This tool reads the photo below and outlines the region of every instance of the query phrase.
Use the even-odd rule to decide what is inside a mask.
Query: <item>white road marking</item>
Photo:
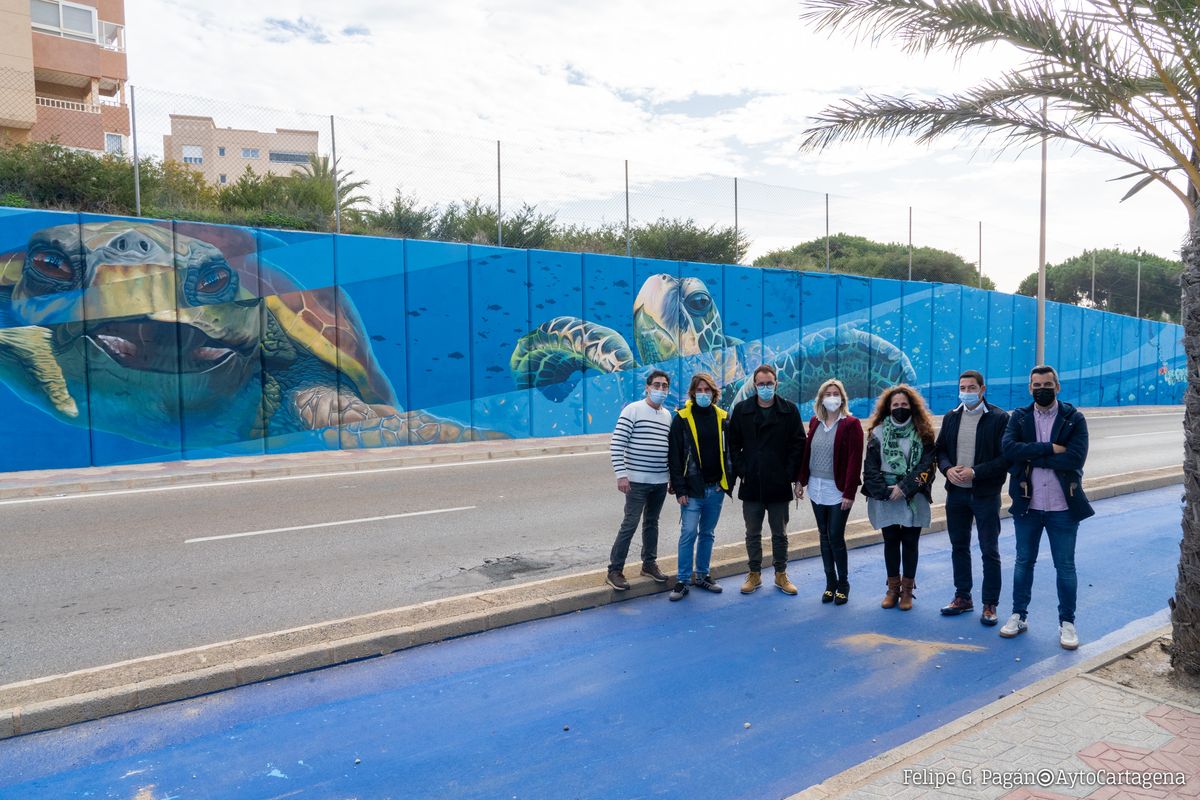
[[[476,505],[396,514],[312,524],[212,536],[189,539],[183,543],[187,544],[247,537],[278,533],[348,525],[386,520],[462,511],[475,509]]]
[[[1152,431],[1140,433],[1103,436],[1097,438],[1106,439],[1142,438],[1157,435],[1168,435],[1182,437],[1183,430],[1168,430],[1166,431]]]
[[[245,485],[336,477],[344,480],[358,476],[418,470],[496,464],[587,456],[608,455],[610,451],[606,449],[579,453],[555,454],[414,465],[360,470],[347,470],[332,472],[230,480],[216,480],[205,483],[199,483],[157,486],[133,489],[86,492],[56,496],[20,498],[0,501],[0,506],[72,500],[196,489],[206,489]]]

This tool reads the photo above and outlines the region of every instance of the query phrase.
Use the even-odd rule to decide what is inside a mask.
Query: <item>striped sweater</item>
[[[634,483],[664,484],[669,481],[668,460],[669,433],[672,414],[664,408],[653,409],[645,399],[628,404],[622,411],[613,431],[610,449],[613,469],[617,478],[627,478]]]

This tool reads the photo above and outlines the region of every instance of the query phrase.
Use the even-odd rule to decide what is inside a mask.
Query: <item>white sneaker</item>
[[[1070,650],[1074,650],[1078,648],[1079,644],[1078,636],[1073,622],[1060,622],[1060,643],[1063,649]]]
[[[1020,614],[1014,613],[999,631],[999,635],[1004,638],[1012,638],[1026,631],[1028,627],[1026,621],[1021,619]]]

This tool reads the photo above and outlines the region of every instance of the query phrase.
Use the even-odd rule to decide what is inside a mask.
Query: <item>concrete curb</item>
[[[292,674],[376,656],[448,639],[666,591],[670,584],[657,584],[646,578],[635,578],[629,591],[618,594],[603,583],[605,571],[601,569],[490,590],[147,657],[0,686],[0,738],[33,733]],[[1085,489],[1094,500],[1182,483],[1182,467],[1167,467],[1086,481]],[[739,543],[715,548],[711,573],[720,579],[745,572],[745,547]],[[789,533],[789,560],[804,558],[819,554],[816,529]],[[865,519],[847,525],[847,547],[856,548],[877,544],[882,538]],[[926,534],[945,530],[944,510],[938,506]],[[675,571],[675,558],[663,558],[660,563],[667,573]]]
[[[789,797],[785,800],[827,800],[843,796],[872,781],[880,775],[891,772],[933,750],[965,736],[976,727],[1016,711],[1019,707],[1044,695],[1077,678],[1094,679],[1087,675],[1131,653],[1142,649],[1171,632],[1171,625],[1164,625],[1023,688],[940,727],[920,737],[870,759]],[[1125,687],[1116,687],[1123,691],[1131,691]],[[1160,698],[1151,698],[1164,703]]]
[[[252,456],[61,470],[46,470],[0,473],[0,500],[58,496],[100,491],[114,491],[280,477],[315,475],[331,472],[353,472],[535,456],[562,455],[607,451],[609,443],[609,434],[589,434],[577,436],[472,442],[449,445],[424,445],[376,450],[315,452],[278,455]],[[1182,413],[1183,406],[1131,406],[1082,409],[1089,418],[1116,417],[1150,413]]]
[[[450,446],[415,446],[384,453],[376,451],[337,451],[337,455],[322,453],[313,458],[297,458],[275,463],[266,455],[256,465],[253,459],[235,458],[172,462],[162,464],[88,468],[77,470],[50,470],[0,474],[0,500],[21,499],[194,484],[205,484],[268,478],[313,476],[334,472],[348,473],[438,464],[471,463],[502,459],[608,451],[609,435],[572,438],[561,443],[543,444],[546,440],[520,440],[528,443],[519,447],[478,447],[472,443]],[[160,474],[147,474],[157,468]]]

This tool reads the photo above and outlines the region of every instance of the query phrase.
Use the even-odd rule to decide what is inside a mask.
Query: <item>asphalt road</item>
[[[227,484],[0,502],[0,642],[0,684],[475,591],[512,581],[550,577],[604,566],[620,516],[621,501],[604,452],[463,465],[451,464]],[[1143,416],[1094,418],[1087,475],[1096,476],[1181,463],[1183,414],[1157,412]],[[717,533],[718,543],[738,542],[742,535],[740,503],[727,501]],[[678,514],[669,506],[664,511],[659,553],[674,554]],[[793,512],[790,530],[813,528],[811,512],[804,501]],[[636,574],[638,537],[629,560]],[[865,516],[865,503],[858,502],[852,516]]]

